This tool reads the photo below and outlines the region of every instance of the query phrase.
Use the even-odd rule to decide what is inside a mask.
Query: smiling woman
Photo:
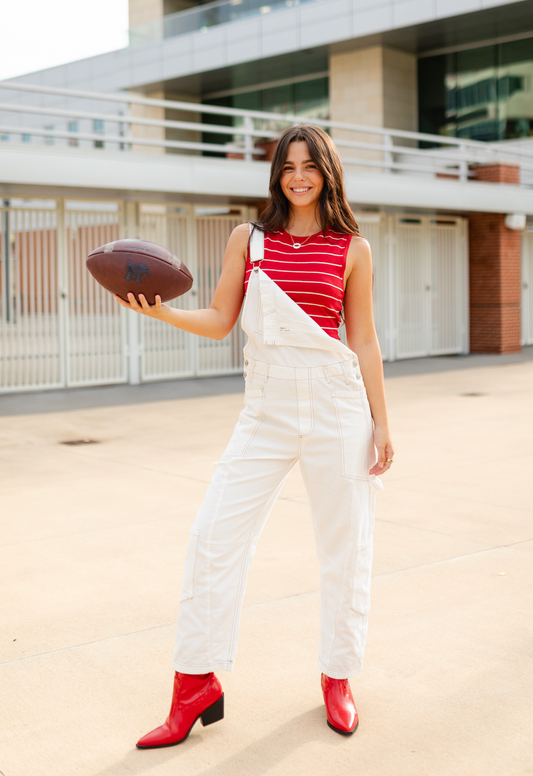
[[[260,221],[236,227],[228,242],[221,276],[209,309],[179,310],[161,304],[149,305],[143,295],[128,294],[129,304],[116,297],[121,305],[195,334],[221,339],[232,330],[242,309],[242,327],[249,337],[244,351],[245,405],[190,532],[182,584],[173,666],[175,673],[171,710],[166,722],[137,741],[138,748],[166,747],[183,742],[198,719],[206,726],[224,717],[224,695],[215,671],[233,670],[237,648],[238,630],[247,575],[263,527],[283,485],[298,460],[308,493],[320,562],[320,635],[319,664],[328,727],[345,736],[354,733],[359,721],[348,678],[361,671],[368,621],[376,490],[383,488],[378,477],[389,469],[394,455],[388,427],[381,356],[372,315],[372,262],[368,243],[362,238],[346,198],[340,161],[334,144],[324,131],[309,125],[298,125],[282,133],[271,166],[270,199]],[[348,346],[337,335],[344,308]]]

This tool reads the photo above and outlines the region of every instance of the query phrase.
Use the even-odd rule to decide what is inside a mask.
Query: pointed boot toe
[[[203,725],[206,726],[222,719],[224,715],[224,697],[220,683],[213,673],[202,675],[189,675],[176,672],[170,713],[165,723],[144,736],[137,742],[136,747],[142,749],[163,747],[175,745],[185,741],[196,721],[200,718]]]
[[[359,722],[358,714],[355,705],[348,680],[346,679],[341,680],[333,679],[322,674],[321,679],[321,683],[327,715],[327,723],[330,728],[341,735],[350,735],[354,733],[358,726]]]

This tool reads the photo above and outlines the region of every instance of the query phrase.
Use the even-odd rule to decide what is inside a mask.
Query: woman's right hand
[[[139,294],[137,299],[132,292],[127,294],[129,302],[125,302],[121,297],[115,295],[114,299],[125,308],[156,319],[163,320],[167,319],[167,311],[171,309],[168,305],[163,305],[159,295],[155,295],[155,305],[150,305],[143,294]]]

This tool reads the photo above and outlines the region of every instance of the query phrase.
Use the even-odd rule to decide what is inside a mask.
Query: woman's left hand
[[[375,427],[374,432],[374,442],[378,455],[378,462],[370,469],[369,475],[382,475],[390,468],[394,455],[394,451],[388,428]]]

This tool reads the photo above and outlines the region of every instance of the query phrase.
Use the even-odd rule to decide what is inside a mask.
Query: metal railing
[[[84,107],[69,108],[58,105],[43,106],[20,100],[11,102],[0,99],[0,138],[19,136],[27,140],[33,136],[43,139],[43,145],[50,145],[57,139],[75,146],[84,140],[97,147],[129,153],[145,146],[176,151],[217,154],[259,163],[266,154],[265,145],[275,140],[284,128],[306,122],[305,116],[237,109],[190,102],[152,99],[131,94],[109,94],[13,82],[0,82],[0,94],[4,90],[62,97],[66,104],[73,97],[77,106],[82,103]],[[476,177],[471,168],[477,164],[502,162],[519,166],[521,173],[521,185],[533,186],[533,150],[501,143],[489,143],[401,130],[358,125],[313,118],[311,122],[329,132],[340,150],[343,163],[347,166],[367,168],[386,173],[391,173],[454,177],[463,182]],[[199,115],[230,118],[234,125],[209,123],[204,120],[182,121],[131,115],[137,106],[192,113],[197,120]],[[136,136],[134,130],[137,126],[159,131],[158,136]],[[194,133],[196,139],[166,138],[167,129],[177,133]],[[18,125],[5,123],[2,117],[6,112],[23,118]],[[114,103],[115,112],[89,108],[94,103]],[[74,119],[81,124],[92,122],[94,130],[77,127],[76,132],[68,128]],[[220,136],[223,142],[204,141],[201,136],[206,133]],[[63,120],[63,126],[56,127],[44,122],[55,117]],[[419,147],[420,143],[433,144],[428,148]],[[94,131],[95,121],[101,129]]]
[[[193,8],[167,15],[162,18],[133,27],[129,31],[129,43],[131,47],[159,42],[164,39],[204,30],[222,24],[258,15],[263,15],[274,11],[296,7],[313,2],[323,2],[327,0],[219,0]]]

